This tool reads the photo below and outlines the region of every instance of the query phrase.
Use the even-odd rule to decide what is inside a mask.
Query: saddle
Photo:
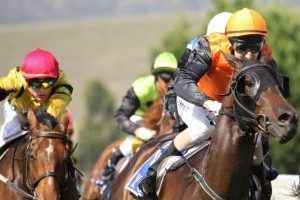
[[[177,169],[183,165],[188,159],[206,147],[210,144],[210,141],[205,141],[203,142],[198,144],[194,146],[189,149],[182,152],[184,158],[183,158],[179,156],[171,156],[167,158],[162,162],[158,168],[157,173],[157,194],[160,190],[160,188],[162,183],[165,176],[168,171],[173,171]],[[149,167],[152,165],[150,164],[156,161],[156,160],[163,151],[168,147],[171,142],[172,141],[168,141],[162,145],[155,153],[146,160],[142,166],[138,169],[125,186],[125,190],[126,189],[133,193],[135,196],[140,197],[142,196],[142,192],[139,188],[138,185],[140,182],[142,177],[145,177]]]

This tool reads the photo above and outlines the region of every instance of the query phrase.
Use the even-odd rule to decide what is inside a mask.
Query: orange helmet
[[[256,35],[267,36],[267,26],[265,21],[263,17],[257,12],[253,10],[247,8],[243,8],[243,9],[236,11],[230,18],[227,24],[225,32],[228,38],[233,37],[237,37],[249,35]]]

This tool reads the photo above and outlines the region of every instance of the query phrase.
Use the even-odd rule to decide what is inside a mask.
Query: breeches
[[[181,98],[177,96],[177,105],[178,113],[183,122],[187,125],[187,129],[186,130],[192,141],[201,140],[205,140],[211,137],[211,135],[215,127],[216,126],[212,125],[208,111],[201,107],[188,102]]]

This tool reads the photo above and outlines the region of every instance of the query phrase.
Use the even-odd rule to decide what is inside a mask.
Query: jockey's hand
[[[208,100],[204,102],[203,107],[210,111],[215,113],[218,114],[220,109],[221,109],[222,103],[220,103],[217,101],[212,100]]]
[[[166,95],[165,98],[165,108],[167,116],[170,117],[170,118],[175,120],[177,117],[177,108],[176,99],[176,95]]]
[[[147,141],[154,137],[156,135],[156,131],[154,130],[143,127],[140,127],[136,129],[134,133],[136,137],[137,137],[144,141]]]

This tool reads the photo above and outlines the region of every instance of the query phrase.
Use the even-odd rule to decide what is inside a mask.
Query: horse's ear
[[[239,60],[234,56],[230,54],[225,54],[225,53],[221,51],[221,52],[226,60],[228,61],[228,63],[236,69],[238,69],[242,67],[242,62]]]
[[[29,123],[30,127],[31,130],[35,128],[36,126],[37,128],[38,121],[34,112],[32,109],[29,109],[27,115],[27,119]]]
[[[67,132],[67,128],[69,123],[68,113],[67,111],[63,113],[60,120],[60,124],[59,124],[61,132],[65,133]]]

